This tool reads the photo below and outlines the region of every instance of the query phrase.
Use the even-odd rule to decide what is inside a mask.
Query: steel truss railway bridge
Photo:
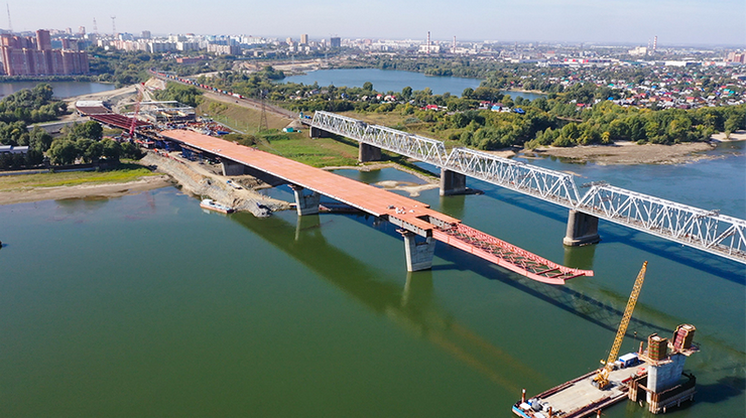
[[[564,243],[571,246],[597,243],[600,239],[598,232],[598,219],[606,220],[729,259],[746,264],[746,221],[721,214],[716,210],[705,210],[601,183],[592,183],[585,194],[581,195],[572,175],[470,149],[457,147],[448,151],[443,142],[324,111],[317,111],[310,123],[312,137],[324,136],[328,132],[355,140],[360,143],[359,158],[361,162],[380,160],[381,149],[434,165],[441,170],[440,195],[460,194],[466,192],[466,177],[470,177],[553,203],[569,209],[568,225]]]

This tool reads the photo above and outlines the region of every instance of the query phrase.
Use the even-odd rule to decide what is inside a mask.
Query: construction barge
[[[655,334],[648,336],[647,349],[643,350],[642,341],[638,353],[629,353],[617,358],[625,334],[644,281],[647,265],[646,261],[638,274],[607,360],[602,362],[603,367],[541,393],[530,399],[526,399],[526,392],[523,388],[521,399],[513,405],[512,412],[522,418],[582,418],[595,414],[599,417],[602,409],[607,408],[627,398],[635,402],[646,401],[652,414],[665,413],[669,407],[680,406],[682,402],[694,400],[696,380],[693,375],[683,373],[685,358],[699,350],[692,342],[696,328],[688,324],[678,325],[670,341]]]
[[[599,371],[591,372],[527,399],[524,389],[521,400],[513,405],[512,410],[515,415],[524,418],[582,418],[597,414],[602,410],[622,401],[626,398],[635,402],[646,402],[653,414],[665,413],[668,409],[680,406],[683,402],[692,401],[696,390],[696,379],[692,374],[682,373],[686,357],[699,350],[691,343],[696,327],[686,324],[678,326],[671,341],[654,334],[648,338],[647,350],[621,356],[613,365],[613,370],[608,373],[608,384],[601,390],[595,381]]]

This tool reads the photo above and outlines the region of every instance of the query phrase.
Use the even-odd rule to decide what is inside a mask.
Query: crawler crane
[[[645,261],[636,279],[619,327],[611,349],[608,358],[605,363],[602,360],[603,367],[599,369],[596,375],[593,379],[593,385],[602,390],[608,386],[609,382],[609,375],[613,368],[613,364],[617,357],[624,337],[637,301],[646,274],[647,261]]]

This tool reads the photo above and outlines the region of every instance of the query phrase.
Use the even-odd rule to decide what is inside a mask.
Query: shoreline
[[[663,165],[676,164],[683,164],[722,157],[717,155],[707,155],[707,151],[713,151],[719,143],[736,141],[714,141],[712,142],[698,142],[669,145],[651,144],[639,145],[633,142],[619,142],[608,145],[591,145],[570,147],[566,148],[546,146],[537,148],[533,150],[522,149],[517,154],[527,159],[542,158],[558,158],[564,162],[580,164],[592,163],[600,165],[628,165],[651,164]]]
[[[20,191],[0,192],[0,206],[23,203],[27,203],[50,200],[87,199],[101,198],[109,199],[175,185],[172,179],[166,175],[148,176],[134,181],[119,183],[85,184],[81,185],[48,187],[41,187]]]

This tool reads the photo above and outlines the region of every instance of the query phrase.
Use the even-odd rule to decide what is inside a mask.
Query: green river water
[[[746,285],[745,266],[601,221],[602,244],[568,250],[561,245],[567,213],[562,208],[470,180],[486,194],[440,198],[434,189],[416,198],[479,229],[558,262],[595,270],[596,277],[573,279],[565,288],[530,281],[443,245],[437,247],[433,270],[409,274],[405,271],[403,243],[393,227],[362,216],[324,215],[298,219],[294,212],[277,213],[267,220],[244,214],[225,216],[202,212],[197,200],[170,187],[115,199],[64,200],[0,206],[0,390],[0,417],[507,417],[522,388],[532,395],[596,368],[606,356],[641,262],[649,260],[647,278],[622,351],[634,351],[646,335],[655,332],[668,336],[678,323],[694,323],[702,351],[689,359],[686,368],[699,378],[695,404],[667,414],[673,417],[742,417],[746,411]],[[602,167],[541,160],[533,162],[617,185],[745,218],[746,185],[743,145],[717,151],[730,157],[679,166]],[[372,183],[383,180],[418,181],[412,176],[389,169],[371,173],[343,170],[338,173]],[[605,417],[646,417],[650,414],[637,404],[625,402],[604,412]],[[291,199],[287,186],[269,192],[275,197]]]

